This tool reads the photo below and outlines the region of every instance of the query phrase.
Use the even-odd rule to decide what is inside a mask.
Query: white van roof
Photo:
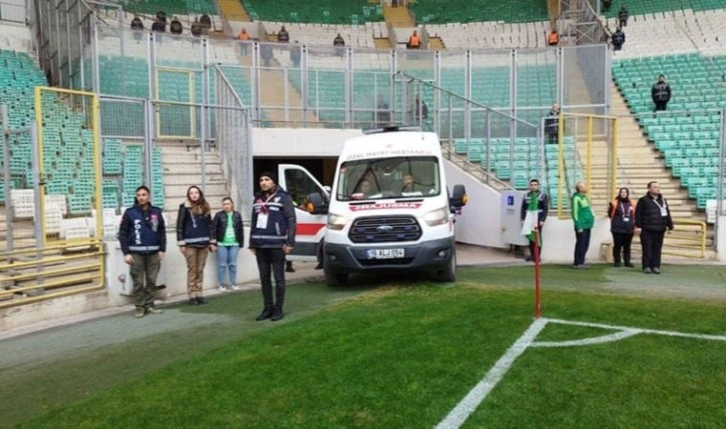
[[[441,157],[441,151],[440,142],[436,133],[415,131],[394,131],[372,134],[348,139],[345,143],[339,159],[342,162],[364,159],[409,156],[430,156]]]

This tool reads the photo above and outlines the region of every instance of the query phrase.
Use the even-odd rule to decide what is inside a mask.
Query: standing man
[[[536,200],[537,216],[537,229],[539,237],[538,243],[535,244],[538,246],[538,253],[541,259],[542,230],[548,213],[548,199],[547,194],[539,190],[540,184],[537,179],[531,179],[529,183],[529,192],[524,195],[521,208],[521,222],[524,223],[529,208],[532,203],[532,199]],[[528,261],[534,261],[535,250],[534,252],[535,241],[530,239],[529,244],[530,256],[525,259]]]
[[[576,236],[576,244],[574,254],[574,268],[581,269],[587,268],[585,261],[590,242],[591,230],[594,225],[594,214],[592,210],[590,201],[587,195],[587,189],[584,183],[580,182],[576,184],[576,192],[572,198],[572,215]]]
[[[558,104],[554,103],[545,121],[545,131],[547,135],[547,144],[557,144],[558,140],[559,132],[559,119],[560,109]]]
[[[622,47],[626,40],[624,32],[623,32],[621,27],[618,27],[616,31],[612,34],[611,38],[614,51],[618,51],[622,50]]]
[[[154,305],[154,293],[156,289],[157,276],[166,251],[166,235],[165,224],[161,209],[150,204],[150,190],[145,186],[141,186],[136,189],[134,206],[126,210],[123,214],[119,230],[119,242],[124,256],[124,260],[130,267],[130,273],[133,283],[133,294],[135,306],[135,317],[140,318],[149,313],[154,314],[162,313],[162,309],[157,309]]]
[[[674,227],[669,208],[666,199],[662,196],[659,184],[655,181],[648,182],[648,191],[646,195],[640,198],[637,204],[635,212],[635,232],[640,233],[642,252],[642,266],[645,274],[660,274],[661,256],[663,242],[666,229],[672,231]]]
[[[629,17],[629,13],[625,4],[623,4],[620,9],[618,13],[618,17],[619,27],[623,27],[627,26],[627,22]]]
[[[250,240],[250,251],[256,256],[259,272],[264,304],[263,310],[255,320],[259,321],[269,319],[273,321],[281,320],[284,316],[283,309],[286,285],[285,278],[285,255],[290,253],[295,245],[296,217],[291,196],[276,185],[276,176],[271,172],[263,172],[260,176],[259,181],[260,191],[256,195],[252,210]],[[276,303],[273,299],[271,276],[274,276],[276,288]]]
[[[671,89],[669,85],[665,80],[664,74],[658,76],[658,81],[653,85],[651,93],[653,102],[654,102],[656,107],[655,110],[658,111],[665,111],[668,103],[671,98]]]

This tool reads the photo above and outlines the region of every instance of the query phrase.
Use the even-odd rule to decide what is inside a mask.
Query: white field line
[[[550,323],[555,323],[569,325],[591,327],[613,330],[629,331],[633,331],[637,333],[677,337],[718,341],[722,341],[726,342],[726,336],[720,335],[697,334],[691,333],[685,333],[673,331],[659,330],[639,328],[621,326],[595,323],[582,322],[562,320],[560,319],[546,319]]]
[[[435,427],[439,429],[459,428],[481,403],[508,371],[516,359],[527,349],[534,339],[547,324],[547,319],[538,319],[533,322],[527,330],[504,354],[494,365],[480,382],[473,388],[469,392],[441,422]]]
[[[576,340],[553,342],[532,342],[529,347],[562,347],[585,346],[617,341],[642,333],[636,330],[624,330],[613,334]]]
[[[436,429],[452,429],[459,428],[483,401],[509,370],[516,359],[530,347],[561,347],[590,345],[616,341],[640,334],[646,334],[726,342],[726,336],[702,334],[685,333],[673,331],[649,329],[594,323],[542,318],[534,321],[527,330],[505,353],[494,365],[482,380],[473,388],[469,392],[436,427]],[[621,331],[613,334],[571,341],[553,342],[534,342],[535,337],[543,330],[547,323],[554,323],[568,325],[590,327]]]

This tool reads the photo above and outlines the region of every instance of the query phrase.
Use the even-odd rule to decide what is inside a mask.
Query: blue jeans
[[[236,246],[228,246],[220,245],[217,250],[218,256],[218,277],[219,285],[227,285],[231,286],[236,284],[237,266],[237,259],[240,247]],[[227,268],[229,271],[229,283],[225,283]]]

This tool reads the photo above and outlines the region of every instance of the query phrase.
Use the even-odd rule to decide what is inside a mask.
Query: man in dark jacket
[[[283,25],[278,33],[277,37],[277,41],[280,43],[288,43],[290,39],[289,33],[286,29],[284,25]]]
[[[256,257],[259,272],[264,304],[263,310],[256,320],[270,319],[276,322],[284,317],[283,309],[286,285],[285,276],[285,256],[291,252],[295,245],[296,223],[296,217],[291,196],[276,184],[277,177],[271,172],[263,172],[259,178],[260,191],[256,195],[252,211],[249,249]],[[273,302],[271,275],[274,276],[276,288],[275,302]]]
[[[524,195],[521,208],[521,221],[524,222],[529,206],[531,197],[537,199],[537,225],[539,237],[538,250],[538,254],[541,255],[541,238],[542,230],[548,214],[548,197],[546,193],[539,190],[540,184],[537,179],[531,179],[529,183],[529,192]],[[535,248],[534,250],[535,241],[531,240],[529,242],[530,256],[525,260],[530,261],[534,261]]]
[[[559,106],[556,102],[552,107],[545,121],[545,131],[547,135],[547,144],[557,144],[558,140],[559,130],[559,116],[560,110]]]
[[[665,80],[664,74],[659,75],[658,80],[653,86],[651,92],[652,99],[656,106],[655,111],[665,111],[668,103],[671,98],[671,89],[669,85]]]
[[[178,34],[182,34],[183,30],[183,27],[181,22],[179,21],[177,17],[174,17],[171,22],[170,27],[170,33],[180,35]]]
[[[133,30],[137,30],[138,31],[134,31],[134,38],[139,44],[142,38],[142,33],[141,33],[144,29],[144,25],[142,21],[137,14],[136,14],[130,24],[131,29]]]
[[[121,222],[118,237],[125,261],[130,267],[130,273],[133,283],[133,295],[136,309],[135,317],[140,318],[149,313],[156,314],[163,312],[154,306],[154,293],[156,289],[156,281],[160,267],[166,251],[166,235],[165,224],[161,209],[153,206],[149,203],[150,191],[146,186],[140,186],[136,191],[135,205],[124,212]]]
[[[622,47],[625,42],[625,35],[621,28],[620,27],[612,34],[611,38],[613,46],[614,51],[618,51],[622,50]]]
[[[661,254],[664,237],[666,229],[671,231],[674,227],[669,208],[666,199],[662,196],[658,182],[653,181],[648,184],[648,190],[647,194],[639,199],[635,211],[635,233],[640,232],[641,245],[642,249],[642,265],[644,273],[649,274],[660,274]]]
[[[627,26],[627,22],[629,17],[629,13],[625,5],[622,5],[618,13],[618,17],[619,27],[623,27]]]

